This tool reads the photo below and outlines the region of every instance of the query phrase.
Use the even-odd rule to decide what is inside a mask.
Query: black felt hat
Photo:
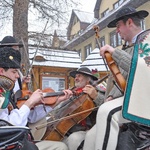
[[[93,72],[89,71],[91,70],[86,67],[82,67],[80,68],[79,68],[75,71],[71,71],[70,74],[71,77],[75,78],[76,74],[83,74],[89,76],[94,80],[98,80],[98,78],[91,73]]]
[[[0,43],[0,47],[4,47],[8,46],[6,47],[16,46],[23,47],[23,44],[22,43],[18,43],[14,37],[10,36],[5,36]]]
[[[0,49],[0,67],[3,68],[20,68],[21,56],[20,52],[16,50],[12,49],[14,48],[8,47],[3,47],[1,48]]]
[[[136,11],[136,9],[131,7],[127,7],[125,8],[121,8],[117,13],[115,19],[110,22],[107,26],[107,27],[111,28],[116,27],[116,23],[120,20],[124,19],[126,17],[137,16],[141,19],[142,19],[148,16],[149,13],[148,12],[144,10]]]

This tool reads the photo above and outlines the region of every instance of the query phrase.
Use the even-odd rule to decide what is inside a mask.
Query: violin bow
[[[24,42],[23,38],[21,38],[21,40],[23,44],[24,50],[25,50],[26,58],[28,58],[28,62],[30,65],[29,56],[27,52],[27,49]],[[35,80],[35,77],[32,67],[31,68],[32,74]],[[27,77],[29,75],[30,71],[27,73],[26,69],[25,71],[26,72],[25,75]],[[40,87],[39,86],[36,80],[35,81],[36,87]],[[22,65],[23,65],[23,64],[22,63]],[[31,89],[31,88],[30,87],[30,89]]]
[[[30,66],[26,74],[26,78],[30,73],[32,69],[32,72],[33,76],[34,74],[34,72],[33,72],[32,68],[34,60],[35,60],[37,53],[39,49],[39,47],[43,38],[45,32],[49,21],[49,19],[48,19],[42,32],[41,38],[40,39],[36,50],[33,58],[31,63],[30,65],[30,60],[29,62]],[[27,53],[27,50],[23,39],[21,38],[25,51],[27,58],[28,56],[28,61],[29,59],[29,57]],[[37,87],[39,87],[39,86],[37,82],[38,81],[35,82]],[[34,77],[34,79],[35,79],[35,78]]]
[[[27,73],[27,76],[29,74],[32,68],[34,60],[35,60],[36,56],[40,46],[42,40],[47,27],[47,25],[49,21],[49,19],[48,19],[42,32],[42,35],[40,39],[36,50],[34,56],[30,65],[30,67]]]

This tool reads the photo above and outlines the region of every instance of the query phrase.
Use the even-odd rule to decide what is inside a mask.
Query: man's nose
[[[80,76],[75,76],[75,79],[78,79],[79,77]]]
[[[18,72],[17,74],[16,72],[16,78],[19,78],[20,77]]]

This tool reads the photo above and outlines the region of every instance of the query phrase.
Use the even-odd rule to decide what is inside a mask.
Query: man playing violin
[[[25,101],[25,102],[19,109],[15,108],[14,109],[10,102],[4,107],[0,109],[0,118],[9,122],[14,125],[21,126],[26,126],[29,121],[35,122],[32,120],[36,120],[36,121],[47,115],[47,113],[51,111],[51,109],[52,111],[54,106],[49,106],[44,109],[43,105],[44,103],[43,94],[41,90],[39,89],[37,89],[30,97],[29,99]],[[8,78],[10,78],[14,83],[19,77],[18,70],[20,66],[21,59],[21,55],[19,51],[17,51],[10,47],[2,47],[4,48],[0,48],[1,55],[0,56],[0,75],[5,76]],[[67,150],[68,149],[66,145],[65,144],[61,142],[47,141],[43,141],[36,143],[36,144],[40,150],[53,149],[63,150]],[[69,91],[71,90],[64,90],[65,95],[61,96],[57,99],[57,104],[69,98],[72,94],[73,93]]]
[[[77,90],[80,89],[91,98],[95,106],[95,107],[100,105],[103,103],[104,95],[104,91],[97,86],[95,88],[93,84],[92,86],[92,83],[97,81],[98,79],[97,77],[93,75],[91,70],[86,67],[82,67],[80,68],[79,68],[75,71],[71,71],[70,74],[70,76],[74,78],[75,85],[75,89]],[[80,123],[72,127],[70,131],[69,129],[70,136],[65,140],[64,141],[68,146],[69,150],[77,150],[79,146],[81,148],[84,141],[85,135],[88,129],[89,130],[95,123],[95,122],[94,118],[93,118],[94,122],[92,122],[90,117],[90,116],[88,117]],[[92,117],[94,117],[95,113]]]
[[[129,122],[129,121],[123,118],[122,115],[121,111],[123,103],[123,93],[114,84],[114,86],[107,96],[106,95],[105,103],[100,106],[98,111],[97,113],[96,124],[86,135],[84,146],[83,150],[117,150],[118,135],[121,127],[123,123],[125,123]],[[133,46],[135,42],[138,35],[142,32],[141,25],[141,20],[148,16],[148,12],[144,10],[138,11],[131,7],[127,7],[129,8],[121,8],[118,12],[115,19],[108,24],[108,27],[111,28],[116,27],[116,31],[127,44],[127,48],[123,50],[115,49],[109,45],[106,45],[100,48],[100,55],[104,57],[105,57],[105,53],[106,51],[110,53],[115,62],[119,67],[121,74],[125,77],[123,78],[127,79],[132,57],[134,47]],[[108,83],[107,86],[109,86]]]
[[[19,51],[21,47],[22,49],[23,45],[22,43],[18,43],[14,37],[10,36],[5,36],[0,43],[2,44],[0,44],[0,48],[3,47],[12,47],[14,49]],[[18,90],[22,90],[22,84],[23,82],[28,83],[30,82],[30,76],[26,77],[27,76],[23,76],[23,75],[19,69],[19,76],[20,76],[15,83],[15,85],[13,91],[16,92]]]

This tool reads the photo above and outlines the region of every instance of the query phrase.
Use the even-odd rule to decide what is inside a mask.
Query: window
[[[146,29],[145,25],[145,21],[143,19],[141,22],[141,27],[144,31]]]
[[[117,9],[119,6],[118,2],[114,4],[113,7],[115,9]]]
[[[110,45],[115,48],[116,47],[122,45],[122,40],[119,34],[114,31],[110,33]]]
[[[113,6],[114,9],[116,9],[126,0],[118,0]]]
[[[83,31],[83,29],[82,29],[78,31],[78,35],[80,35]]]
[[[100,38],[100,42],[101,46],[104,46],[105,44],[105,37],[104,36]]]
[[[92,49],[92,47],[90,43],[89,45],[85,46],[84,50],[85,48],[85,58],[91,53]]]
[[[105,10],[101,15],[101,17],[105,17],[109,12],[109,9]]]
[[[55,91],[63,91],[61,90],[65,89],[65,78],[53,77],[42,77],[42,89],[48,88],[48,87],[53,89]]]
[[[99,48],[99,45],[100,43],[100,46],[104,46],[105,44],[105,37],[104,36],[99,39],[99,44],[98,43],[96,40],[96,47]]]
[[[81,55],[81,50],[82,49],[78,50],[78,53],[81,59],[82,56]]]
[[[118,41],[118,46],[121,45],[122,45],[122,40],[120,35],[118,34],[120,33],[117,33]]]
[[[119,1],[119,5],[120,5],[125,1],[123,0],[119,0],[118,3]]]

